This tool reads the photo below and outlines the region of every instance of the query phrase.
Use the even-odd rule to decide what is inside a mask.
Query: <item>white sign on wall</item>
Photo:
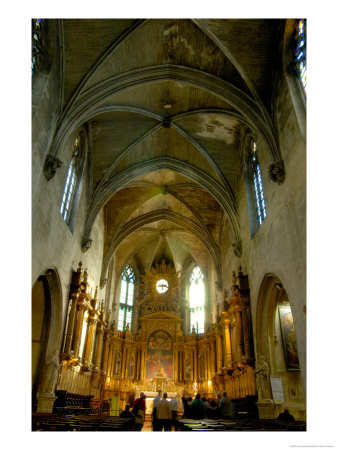
[[[271,375],[270,377],[272,393],[273,397],[274,403],[279,404],[284,403],[284,399],[283,388],[281,377]]]

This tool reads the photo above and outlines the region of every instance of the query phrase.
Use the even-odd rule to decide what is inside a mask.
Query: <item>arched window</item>
[[[133,305],[134,297],[135,275],[134,271],[130,265],[127,265],[124,270],[122,274],[121,279],[120,300],[119,305],[118,326],[118,330],[125,331],[128,324],[131,326],[132,319]]]
[[[204,288],[203,275],[199,267],[197,265],[194,269],[190,278],[190,288],[189,292],[190,310],[190,329],[191,333],[195,328],[196,333],[204,333],[204,299],[205,295]]]
[[[72,159],[69,165],[66,181],[62,199],[60,208],[60,212],[64,219],[66,223],[69,223],[73,203],[75,195],[76,187],[78,180],[80,162],[81,158],[80,143],[80,137],[78,136],[75,141],[73,149]]]
[[[297,28],[295,36],[295,60],[296,70],[302,86],[305,96],[306,94],[307,78],[306,55],[306,21],[303,19],[297,21]]]
[[[251,144],[249,159],[250,157],[250,170],[252,178],[252,182],[255,196],[256,209],[258,222],[260,227],[267,214],[266,209],[264,195],[260,167],[256,150],[257,150],[256,146],[256,142],[252,139]]]
[[[32,58],[31,62],[32,68],[32,75],[37,72],[42,62],[44,46],[44,41],[45,37],[44,28],[45,25],[43,19],[32,19]]]

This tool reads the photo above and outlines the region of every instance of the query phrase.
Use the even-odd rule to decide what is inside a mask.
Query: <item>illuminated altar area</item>
[[[240,270],[237,275],[233,274],[232,294],[229,301],[224,301],[224,309],[219,315],[216,322],[203,333],[198,333],[193,329],[190,334],[183,334],[184,308],[188,308],[182,299],[182,276],[163,261],[144,274],[141,289],[142,294],[136,306],[139,310],[138,327],[137,334],[131,333],[129,323],[124,331],[120,331],[116,328],[115,321],[110,322],[110,312],[105,313],[103,302],[99,303],[96,290],[92,297],[87,273],[80,266],[73,275],[67,325],[64,340],[61,367],[59,371],[57,390],[92,396],[94,401],[101,402],[113,397],[118,398],[119,408],[124,408],[125,402],[132,402],[143,390],[146,394],[148,411],[159,389],[168,393],[168,397],[205,393],[208,398],[216,398],[216,393],[225,389],[230,398],[244,398],[249,395],[257,395],[256,389],[248,279]]]

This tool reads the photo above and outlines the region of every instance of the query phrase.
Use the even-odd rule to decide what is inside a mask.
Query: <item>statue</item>
[[[43,392],[45,392],[54,393],[55,387],[57,380],[59,364],[59,360],[57,351],[55,350],[53,353],[46,358],[45,374],[44,378],[43,387]]]
[[[258,364],[256,368],[256,380],[257,388],[260,400],[269,399],[270,399],[269,378],[269,366],[262,355],[260,355]]]

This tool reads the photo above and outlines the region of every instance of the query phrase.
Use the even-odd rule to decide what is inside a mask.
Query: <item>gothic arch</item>
[[[48,367],[48,363],[53,357],[59,364],[61,338],[63,333],[62,294],[61,285],[58,273],[55,268],[49,268],[42,272],[34,284],[34,287],[37,282],[41,281],[43,285],[44,300],[46,307],[47,316],[45,317],[47,329],[45,333],[45,346],[39,366],[38,383],[36,387],[37,393],[37,412],[49,412],[55,399],[54,393],[57,381],[58,374],[57,369]]]
[[[217,275],[219,282],[221,279],[221,268],[220,253],[218,247],[212,240],[209,234],[202,228],[194,222],[178,214],[168,210],[158,210],[160,211],[155,211],[136,218],[126,224],[115,236],[109,248],[108,252],[104,255],[102,269],[102,278],[104,278],[111,259],[115,251],[121,243],[128,235],[144,225],[155,221],[164,219],[182,226],[194,234],[203,243],[210,255],[215,265]]]
[[[168,169],[183,175],[194,181],[212,195],[218,202],[226,213],[232,228],[235,243],[240,242],[240,230],[236,202],[232,195],[221,184],[214,180],[210,175],[190,164],[174,158],[168,157],[157,157],[131,166],[117,174],[105,183],[100,190],[96,192],[89,206],[87,216],[82,246],[84,250],[87,244],[90,240],[91,230],[97,216],[102,208],[113,195],[133,180],[146,174],[162,169]]]

